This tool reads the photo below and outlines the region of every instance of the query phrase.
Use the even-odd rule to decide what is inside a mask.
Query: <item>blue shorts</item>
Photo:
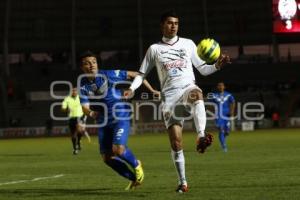
[[[107,125],[98,129],[98,140],[100,148],[100,152],[101,154],[105,153],[112,152],[112,145],[122,145],[126,146],[127,144],[128,138],[130,131],[130,121],[128,120],[121,120],[123,121],[118,121]]]
[[[217,119],[216,121],[216,125],[220,130],[225,132],[228,133],[229,133],[230,129],[230,122],[229,120]]]

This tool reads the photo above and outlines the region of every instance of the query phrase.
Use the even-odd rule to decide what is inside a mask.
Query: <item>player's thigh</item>
[[[103,126],[105,127],[100,127],[98,130],[98,140],[100,153],[103,154],[111,153],[112,151],[113,132],[113,130],[108,126]]]
[[[230,130],[230,121],[221,119],[220,119],[216,121],[216,125],[218,128],[220,132],[229,132]]]
[[[183,115],[185,108],[182,102],[182,95],[178,94],[174,94],[167,96],[167,98],[163,101],[162,106],[162,110],[164,122],[167,129],[173,125],[176,124],[180,124],[178,125],[183,126],[184,120],[184,115]]]
[[[114,156],[112,152],[104,152],[106,153],[101,153],[101,156],[103,160],[105,163],[109,163],[113,157]]]
[[[77,125],[77,118],[70,118],[69,121],[69,127],[71,135],[72,136],[76,133]]]
[[[79,123],[78,125],[77,123],[76,131],[77,129],[77,133],[81,133],[85,130],[85,126],[84,125]]]
[[[113,137],[112,141],[113,145],[122,146],[126,147],[128,139],[130,132],[130,121],[128,120],[119,120],[115,123],[114,123],[112,128],[113,130]]]

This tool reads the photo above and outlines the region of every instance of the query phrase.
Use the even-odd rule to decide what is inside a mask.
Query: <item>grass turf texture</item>
[[[144,184],[136,190],[131,192],[123,191],[128,181],[116,174],[102,162],[98,153],[97,138],[93,138],[92,145],[83,140],[83,151],[78,155],[73,157],[69,138],[49,138],[0,140],[0,199],[5,200],[15,199],[30,200],[42,199],[46,200],[66,199],[70,200],[93,199],[124,199],[128,200],[135,199],[180,199],[215,200],[219,199],[226,200],[286,200],[300,199],[300,129],[280,129],[278,130],[263,130],[252,132],[233,132],[228,139],[229,153],[223,153],[220,148],[216,133],[214,143],[207,153],[201,155],[195,152],[195,134],[189,133],[184,133],[184,144],[187,176],[191,191],[185,194],[178,194],[174,193],[177,183],[177,176],[171,160],[168,139],[166,134],[150,134],[130,136],[129,145],[138,158],[143,161],[145,176]],[[1,185],[6,182],[22,180],[29,180],[39,177],[53,176],[58,174],[64,174],[64,176],[56,179],[48,179],[31,182],[27,182],[9,185]]]

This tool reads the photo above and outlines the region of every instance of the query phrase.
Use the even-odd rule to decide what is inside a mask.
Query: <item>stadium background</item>
[[[0,0],[0,7],[0,145],[0,200],[15,199],[29,200],[102,199],[163,199],[260,200],[298,200],[300,196],[300,157],[299,132],[300,120],[300,37],[299,33],[281,34],[272,32],[272,0],[249,1],[229,0],[184,0],[147,1],[143,0],[112,0],[108,1],[92,0]],[[187,174],[190,185],[190,192],[183,196],[177,196],[174,192],[176,181],[174,167],[170,160],[169,142],[163,126],[148,123],[140,129],[146,134],[137,134],[130,137],[129,145],[144,165],[146,177],[143,185],[132,193],[123,191],[128,182],[119,177],[100,161],[97,139],[94,135],[90,144],[83,138],[83,149],[77,157],[72,155],[69,137],[46,137],[19,139],[14,138],[53,135],[68,135],[67,121],[50,120],[50,106],[61,101],[50,97],[50,86],[53,81],[61,80],[74,82],[79,73],[77,57],[81,52],[89,49],[95,52],[102,59],[101,68],[113,68],[137,70],[148,46],[160,39],[159,20],[161,12],[173,7],[180,13],[180,36],[193,39],[195,43],[208,36],[214,38],[221,44],[222,50],[230,55],[233,63],[222,70],[208,77],[197,75],[197,80],[205,94],[213,90],[217,81],[224,81],[239,103],[254,101],[263,103],[265,107],[264,119],[256,122],[255,131],[241,131],[243,119],[236,121],[236,131],[233,131],[228,139],[228,153],[224,154],[216,140],[204,155],[199,155],[195,150],[195,135],[193,131],[184,133],[184,139]],[[54,94],[61,95],[66,94],[67,85],[56,85]],[[147,108],[140,113],[143,120],[134,123],[151,122]],[[156,73],[154,69],[148,77],[155,87],[159,87]],[[275,112],[280,115],[279,128],[272,121],[272,116]],[[209,121],[208,126],[217,139],[217,132],[213,129],[213,121]],[[140,95],[136,95],[134,102],[141,102]],[[63,116],[57,107],[56,112],[57,116]],[[141,87],[139,94],[146,91]]]
[[[160,39],[159,20],[160,13],[171,7],[177,9],[180,15],[180,36],[190,38],[197,43],[203,38],[208,36],[216,39],[222,45],[222,50],[231,56],[233,64],[210,76],[204,77],[197,74],[197,81],[205,93],[212,91],[217,81],[224,81],[239,102],[257,101],[265,104],[265,124],[262,120],[259,124],[262,127],[270,127],[272,115],[276,111],[280,116],[280,126],[284,127],[299,124],[299,72],[300,52],[299,33],[289,34],[272,34],[272,1],[247,1],[242,3],[237,0],[228,0],[220,2],[215,0],[205,1],[146,1],[136,0],[116,1],[101,1],[91,0],[87,1],[65,0],[42,1],[28,0],[6,0],[0,2],[1,15],[3,20],[0,24],[1,82],[1,116],[0,121],[1,127],[39,127],[64,125],[64,122],[49,119],[50,105],[61,100],[54,100],[49,96],[50,84],[56,80],[66,80],[74,83],[79,72],[77,58],[80,53],[88,49],[94,51],[102,61],[100,67],[105,69],[110,68],[137,70],[145,52],[150,44]],[[159,89],[156,72],[154,69],[148,79]],[[64,91],[68,89],[65,85],[57,85],[55,91]]]

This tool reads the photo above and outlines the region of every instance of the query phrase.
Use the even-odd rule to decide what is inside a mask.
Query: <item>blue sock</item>
[[[124,177],[132,181],[135,181],[136,179],[135,174],[131,171],[126,163],[119,158],[117,157],[113,157],[113,158],[105,162],[109,166],[119,174]]]
[[[219,138],[221,145],[223,149],[226,149],[226,142],[225,135],[224,131],[220,131],[219,134]]]
[[[125,152],[124,150],[123,154],[119,155],[118,157],[127,162],[131,167],[136,168],[138,166],[138,162],[134,155],[129,148],[126,147]]]

